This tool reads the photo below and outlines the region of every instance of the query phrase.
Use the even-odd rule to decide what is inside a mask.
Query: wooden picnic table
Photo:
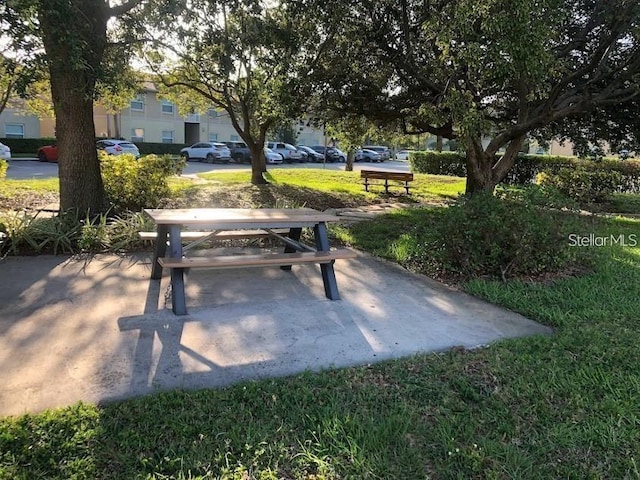
[[[198,208],[194,209],[145,209],[144,211],[156,224],[156,230],[151,279],[161,279],[163,268],[170,268],[172,295],[172,310],[177,315],[187,315],[184,285],[184,271],[188,268],[221,268],[254,267],[275,265],[289,271],[293,264],[319,263],[327,298],[338,301],[339,295],[333,266],[334,260],[356,257],[355,251],[345,248],[331,250],[326,226],[327,222],[340,220],[337,216],[307,208],[287,209],[251,209]],[[224,238],[248,238],[265,235],[280,240],[284,245],[283,253],[270,253],[238,255],[225,255],[215,254],[211,256],[184,257],[184,252],[209,239]],[[183,247],[186,236],[183,232],[190,227],[196,227],[207,231],[198,233],[198,239]],[[307,245],[299,241],[303,227],[313,229],[314,246]]]

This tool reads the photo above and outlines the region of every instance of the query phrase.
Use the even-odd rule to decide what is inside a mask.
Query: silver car
[[[283,160],[287,163],[298,162],[303,162],[303,158],[302,153],[298,151],[296,147],[290,144],[282,142],[268,142],[266,146],[276,153],[281,155]]]
[[[206,161],[206,162],[211,163],[218,162],[229,163],[231,159],[231,152],[226,144],[218,142],[199,142],[184,148],[180,152],[182,157],[187,161],[192,160]]]
[[[135,156],[135,158],[140,158],[140,153],[138,148],[136,145],[129,141],[117,139],[103,139],[96,142],[96,148],[99,150],[104,150],[107,154],[112,155],[131,154]]]
[[[0,144],[0,159],[5,160],[9,160],[11,157],[11,151],[9,147],[1,143]]]

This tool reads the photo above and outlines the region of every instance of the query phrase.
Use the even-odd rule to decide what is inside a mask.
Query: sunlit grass
[[[59,192],[59,178],[47,178],[45,179],[6,179],[0,180],[0,196],[9,197],[17,193],[32,192]]]
[[[382,187],[372,187],[369,193],[364,192],[362,180],[358,171],[352,172],[308,168],[303,169],[270,169],[265,176],[271,183],[303,187],[324,192],[346,193],[361,196],[365,198],[376,198],[385,193]],[[465,180],[461,178],[420,174],[414,174],[414,181],[410,183],[410,198],[416,201],[452,199],[464,192]],[[250,172],[242,171],[243,172],[234,171],[230,172],[213,172],[199,175],[202,179],[219,182],[223,184],[234,184],[249,183],[251,179]],[[392,188],[393,193],[403,192],[402,188]]]

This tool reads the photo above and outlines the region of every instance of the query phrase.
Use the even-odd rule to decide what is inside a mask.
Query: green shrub
[[[616,171],[610,170],[588,170],[582,166],[575,168],[561,168],[554,173],[548,172],[543,172],[538,175],[537,183],[544,187],[552,187],[568,197],[578,202],[584,203],[589,202],[601,202],[608,198],[617,190],[622,178],[622,174]]]
[[[22,212],[7,212],[0,215],[0,231],[2,235],[2,242],[0,246],[0,252],[16,255],[50,253],[55,254],[74,253],[80,227],[77,217],[73,215],[65,215],[50,217],[40,217]]]
[[[183,144],[155,143],[149,142],[136,142],[136,145],[140,151],[141,155],[147,155],[151,154],[160,155],[179,155],[181,149],[186,146]]]
[[[623,193],[640,193],[640,161],[629,160],[623,161],[616,159],[604,159],[597,161],[564,156],[534,155],[520,155],[502,183],[509,185],[527,185],[535,182],[538,175],[542,173],[555,174],[562,170],[569,168],[580,168],[592,172],[618,172],[620,176],[616,186],[616,191]],[[455,152],[444,152],[426,151],[424,152],[413,152],[410,156],[410,163],[412,172],[439,175],[466,176],[466,160],[464,154]],[[614,175],[610,178],[619,178]],[[607,182],[603,177],[602,182]]]
[[[571,248],[567,239],[572,230],[572,224],[568,215],[559,211],[546,210],[530,203],[501,199],[485,193],[462,199],[456,205],[443,209],[437,222],[433,225],[436,240],[432,244],[432,254],[436,256],[446,273],[460,275],[467,278],[485,276],[504,279],[513,276],[529,276],[561,269],[574,258],[576,251]]]
[[[22,212],[6,212],[0,214],[0,254],[22,255],[43,254],[118,252],[135,250],[144,245],[138,235],[138,231],[148,231],[153,229],[152,221],[141,213],[128,213],[120,217],[110,217],[105,214],[92,218],[79,219],[75,213],[68,212],[52,217],[40,217]]]
[[[174,160],[168,155],[163,156],[147,155],[137,160],[131,155],[110,156],[101,154],[102,175],[107,197],[115,213],[127,211],[138,211],[144,208],[153,208],[159,206],[160,202],[169,195],[170,191],[167,181],[168,177],[180,173],[184,165],[184,160]]]
[[[3,160],[0,160],[0,179],[2,179],[6,178],[7,171],[9,166],[7,161]]]
[[[413,152],[409,157],[410,166],[412,171],[418,173],[423,173],[435,175],[442,175],[466,177],[466,162],[464,154],[456,152],[418,151],[420,152]]]
[[[537,207],[567,210],[576,211],[580,208],[578,203],[561,192],[553,186],[549,185],[543,185],[531,184],[522,186],[498,186],[495,193],[496,197],[505,200],[518,202]]]

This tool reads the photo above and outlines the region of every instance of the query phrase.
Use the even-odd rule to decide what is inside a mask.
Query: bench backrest
[[[403,181],[413,181],[413,173],[397,172],[381,171],[373,170],[361,170],[361,178],[382,179],[396,180]]]

